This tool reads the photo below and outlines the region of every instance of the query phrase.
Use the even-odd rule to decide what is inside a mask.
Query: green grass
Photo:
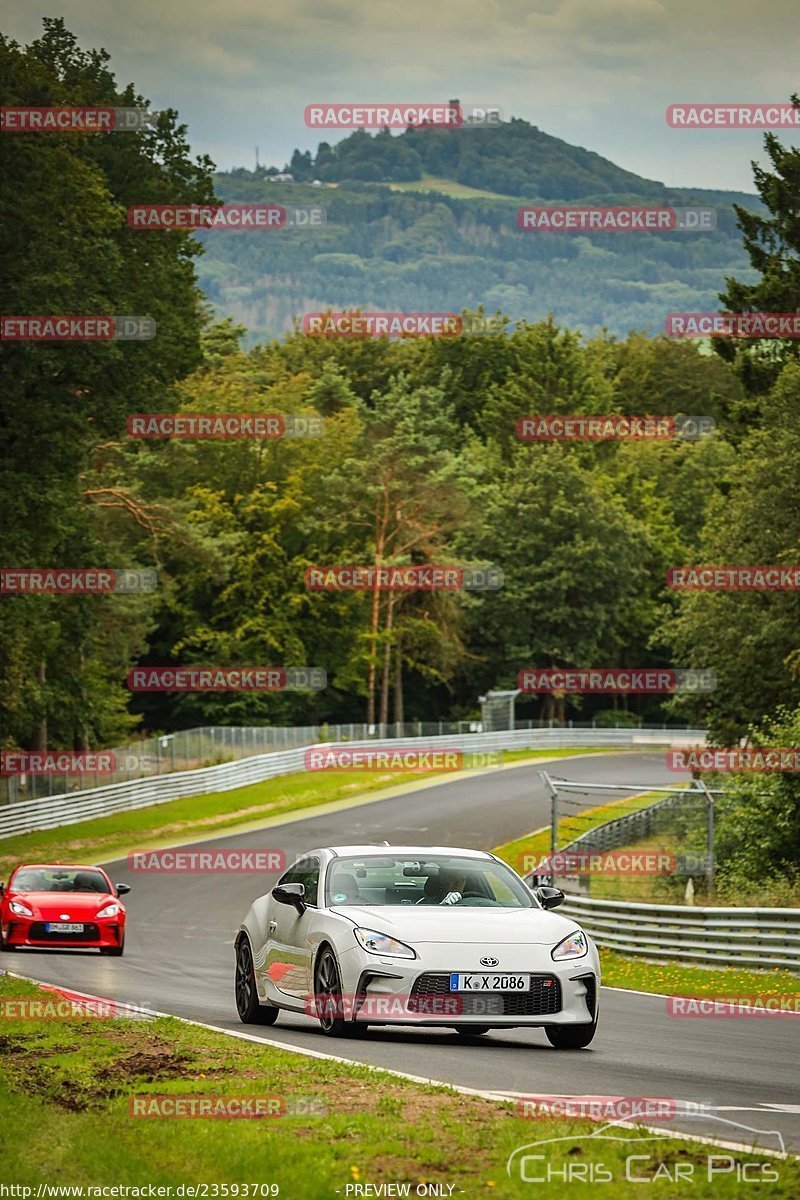
[[[753,970],[737,968],[691,967],[627,957],[600,947],[604,985],[648,992],[684,995],[704,995],[797,994],[800,990],[800,975],[786,970]],[[578,815],[559,819],[558,845],[563,846],[579,835],[620,815],[646,807],[660,797],[660,793],[648,793],[581,810]],[[644,902],[654,898],[653,887],[660,881],[654,877],[591,876],[590,891],[594,898],[640,900]],[[550,827],[531,833],[495,848],[494,852],[521,874],[530,869],[525,859],[539,860],[550,852]],[[659,835],[635,844],[636,850],[661,848]],[[682,898],[660,894],[659,901],[680,903]]]
[[[589,893],[592,898],[628,900],[646,903],[685,904],[685,893],[689,877],[673,875],[610,875],[596,874],[589,877]],[[706,846],[677,840],[666,829],[617,848],[614,853],[659,851],[676,855],[689,852],[702,856]],[[704,876],[694,876],[694,904],[705,905],[728,902],[708,897],[706,893],[706,882]],[[756,899],[748,903],[760,903]]]
[[[421,180],[394,183],[387,185],[394,191],[436,192],[459,198],[478,198],[499,200],[511,203],[516,199],[508,195],[471,187],[446,178],[425,175]]]
[[[586,808],[559,818],[557,846],[564,846],[582,834],[611,820],[649,806],[658,798],[658,793],[645,793],[627,797],[600,805]],[[523,874],[533,868],[533,860],[538,861],[551,852],[551,830],[549,826],[541,830],[529,833],[495,848],[494,852],[517,871]]]
[[[0,1161],[0,1183],[28,1186],[167,1186],[208,1184],[208,1196],[222,1195],[219,1184],[276,1184],[286,1199],[333,1200],[353,1184],[410,1183],[412,1192],[421,1181],[451,1185],[454,1196],[519,1198],[534,1195],[530,1183],[506,1177],[505,1162],[515,1149],[540,1139],[571,1138],[539,1149],[558,1170],[571,1163],[603,1161],[614,1176],[613,1197],[641,1197],[641,1184],[625,1180],[624,1155],[651,1154],[650,1170],[692,1162],[698,1174],[691,1195],[733,1200],[737,1185],[730,1175],[706,1182],[708,1148],[679,1139],[622,1143],[585,1141],[598,1124],[585,1120],[517,1115],[516,1107],[415,1083],[362,1067],[309,1058],[269,1046],[245,1042],[169,1019],[145,1021],[79,1019],[28,1021],[5,1019],[0,1037],[0,1121],[4,1146]],[[141,1118],[130,1115],[132,1097],[278,1096],[294,1114],[258,1120]],[[786,1200],[800,1193],[800,1162],[736,1154],[737,1159],[778,1171],[778,1182],[759,1186],[758,1196]],[[26,983],[0,975],[0,999],[42,998],[42,992]],[[671,1200],[678,1192],[664,1177],[647,1187],[648,1198]],[[551,1200],[572,1200],[575,1184],[556,1180],[546,1187]],[[630,1126],[633,1140],[647,1136]]]
[[[800,908],[800,883],[784,878],[752,881],[743,897],[742,885],[738,881],[728,882],[722,877],[710,895],[705,875],[693,876],[693,903],[697,906],[739,906],[744,903],[756,907]],[[686,888],[689,877],[672,875],[635,875],[619,876],[597,874],[589,876],[589,893],[593,898],[629,900],[647,903],[686,904]],[[660,832],[617,848],[616,853],[660,851],[678,855],[689,853],[701,856],[705,851],[704,830],[696,830],[693,834],[673,833],[667,827]]]
[[[190,797],[57,828],[0,839],[0,878],[7,879],[10,869],[21,861],[55,860],[88,863],[107,861],[136,849],[156,848],[265,824],[319,805],[334,802],[357,802],[357,797],[426,781],[432,776],[455,778],[453,772],[426,772],[424,778],[418,773],[377,772],[348,774],[304,771],[229,791]],[[503,763],[514,765],[543,758],[554,758],[598,752],[594,750],[564,749],[539,751],[523,750],[504,752]]]
[[[761,970],[731,966],[721,968],[683,965],[665,962],[661,963],[626,957],[616,952],[600,947],[600,954],[604,985],[646,992],[685,996],[734,996],[742,998],[750,996],[800,995],[800,974],[787,970]]]

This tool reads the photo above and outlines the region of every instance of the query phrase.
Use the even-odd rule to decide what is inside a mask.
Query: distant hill
[[[674,189],[624,170],[601,156],[554,138],[519,119],[497,127],[413,130],[400,135],[356,133],[331,146],[322,141],[316,155],[296,150],[287,166],[297,183],[275,183],[264,169],[252,172],[241,169],[216,176],[219,199],[266,201],[298,206],[323,205],[328,222],[321,228],[235,234],[203,233],[207,253],[198,261],[201,286],[220,312],[233,316],[250,328],[252,340],[279,335],[291,328],[293,318],[309,310],[360,306],[366,309],[451,311],[483,305],[490,313],[502,309],[514,319],[538,320],[552,311],[558,321],[591,335],[604,326],[622,337],[633,328],[660,332],[667,312],[683,309],[716,310],[726,274],[748,279],[751,273],[735,222],[732,202],[758,209],[759,199],[747,193],[688,188]],[[604,204],[641,203],[708,206],[717,209],[717,230],[703,233],[521,233],[515,219],[520,203],[560,202]]]

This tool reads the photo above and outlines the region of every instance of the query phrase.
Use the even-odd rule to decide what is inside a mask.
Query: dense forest
[[[733,240],[724,219],[715,235],[644,240],[624,263],[607,237],[510,241],[494,201],[424,198],[362,183],[360,192],[330,189],[330,218],[315,256],[298,228],[294,245],[274,233],[232,236],[225,266],[212,233],[132,231],[125,219],[135,203],[198,203],[263,195],[263,179],[227,176],[223,198],[210,160],[193,158],[177,113],[166,109],[151,126],[119,138],[76,133],[9,137],[0,206],[6,214],[3,254],[9,313],[144,314],[157,322],[151,341],[4,342],[2,561],[13,568],[124,566],[156,572],[156,590],[132,594],[4,596],[0,608],[2,746],[9,748],[100,748],[143,733],[198,725],[472,718],[486,688],[514,687],[524,667],[669,666],[715,671],[717,690],[697,695],[614,697],[546,694],[520,697],[517,716],[553,719],[680,720],[708,726],[715,741],[797,746],[800,603],[796,591],[678,592],[667,585],[667,571],[682,564],[797,564],[800,508],[800,366],[797,341],[696,342],[572,329],[559,315],[557,279],[571,277],[598,320],[645,288],[662,315],[699,295],[669,281],[670,269],[696,271],[722,311],[800,312],[800,152],[766,135],[767,167],[754,169],[759,203],[733,207],[740,273],[719,270]],[[309,293],[301,274],[327,259],[338,289],[316,293],[339,309],[355,309],[380,293],[362,284],[377,249],[394,272],[381,295],[388,308],[423,310],[435,303],[437,278],[456,272],[462,300],[480,293],[478,259],[455,252],[463,240],[491,244],[512,274],[528,270],[541,281],[540,303],[497,303],[503,326],[481,336],[386,338],[286,337],[252,344],[253,330],[216,315],[209,299],[259,287],[278,313]],[[730,888],[757,878],[790,884],[798,852],[798,777],[785,774],[730,784],[718,836]],[[0,40],[4,103],[146,105],[132,86],[118,90],[104,52],[84,52],[59,20],[46,20],[43,38],[26,48]],[[322,667],[329,685],[320,691],[133,693],[125,681],[132,665]],[[530,443],[516,437],[522,415],[609,414],[711,417],[716,432],[698,439]],[[307,567],[335,564],[495,567],[505,586],[487,591],[317,591],[305,586]],[[145,439],[127,435],[131,414],[277,414],[324,421],[322,436],[227,440]],[[295,197],[320,197],[319,187],[272,183]],[[516,124],[501,139],[530,137]]]
[[[507,321],[504,330],[478,337],[354,340],[305,337],[301,332],[244,349],[245,330],[229,321],[215,322],[194,275],[201,241],[189,233],[137,233],[125,226],[125,210],[133,202],[210,201],[215,195],[212,163],[193,159],[176,113],[165,111],[153,128],[120,139],[53,135],[33,153],[25,135],[9,141],[9,179],[25,178],[31,199],[5,241],[10,312],[144,312],[157,320],[158,337],[147,343],[3,344],[8,380],[3,401],[6,448],[4,561],[18,566],[116,564],[156,569],[158,590],[134,596],[5,597],[2,606],[5,744],[105,745],[136,731],[214,722],[421,719],[472,715],[485,688],[512,685],[526,665],[673,665],[716,670],[718,689],[707,696],[630,700],[646,718],[685,717],[729,738],[796,697],[798,604],[794,593],[679,594],[666,587],[666,569],[684,562],[789,562],[796,553],[800,372],[793,343],[756,343],[715,353],[708,347],[638,334],[583,336],[554,318]],[[767,137],[772,170],[756,173],[762,211],[736,210],[742,254],[752,265],[747,278],[716,279],[724,307],[800,309],[796,200],[800,154]],[[31,48],[1,45],[9,99],[143,103],[132,88],[119,92],[102,53],[84,53],[59,21]],[[134,663],[312,664],[328,671],[329,687],[320,693],[129,695],[125,672]],[[303,583],[306,566],[325,562],[495,565],[506,584],[494,592],[382,594],[310,592]],[[700,441],[524,444],[514,435],[518,417],[532,413],[710,415],[717,433]],[[229,441],[139,440],[125,435],[128,415],[147,412],[312,414],[325,418],[324,437]],[[587,717],[610,700],[541,696],[524,701],[520,716]],[[412,275],[393,306],[426,308]],[[364,210],[391,202],[414,207],[415,197],[362,194]],[[605,292],[585,278],[583,288],[603,305]],[[344,291],[337,306],[354,307],[358,291]],[[527,138],[522,122],[499,136]],[[429,228],[432,272],[439,236]],[[57,191],[61,226],[49,219]]]
[[[455,195],[442,191],[392,190],[389,185],[352,182],[320,187],[272,182],[264,172],[239,171],[214,177],[215,192],[224,201],[264,201],[326,211],[326,223],[266,232],[202,231],[198,236],[206,251],[198,265],[200,286],[220,317],[228,316],[248,329],[248,345],[291,331],[297,318],[308,311],[357,306],[365,309],[447,311],[479,308],[504,311],[512,320],[542,321],[551,313],[558,322],[592,337],[606,330],[622,338],[633,330],[659,334],[668,311],[716,311],[720,280],[730,274],[752,281],[756,278],[744,254],[730,195],[674,194],[658,202],[713,208],[717,228],[701,232],[522,232],[517,225],[519,202],[499,195]],[[585,202],[598,204],[653,203],[646,191],[611,195],[598,189]],[[756,212],[759,206],[753,196],[740,199]],[[442,189],[445,182],[424,185]]]
[[[671,310],[714,311],[721,277],[731,274],[754,279],[737,230],[734,202],[759,212],[762,204],[756,195],[698,189],[672,189],[624,170],[596,154],[553,137],[520,119],[493,127],[417,128],[398,135],[357,131],[335,144],[320,143],[316,154],[296,149],[284,168],[294,183],[274,182],[277,168],[237,169],[214,177],[215,190],[224,201],[260,200],[325,209],[325,225],[283,229],[277,235],[201,233],[206,252],[199,265],[199,283],[218,313],[246,326],[249,344],[290,331],[296,317],[308,311],[356,304],[366,309],[501,310],[514,320],[554,319],[591,337],[605,330],[623,337],[633,330],[663,331],[664,313]],[[560,202],[610,205],[631,203],[712,208],[716,227],[704,232],[564,233],[520,231],[516,220],[520,203]]]

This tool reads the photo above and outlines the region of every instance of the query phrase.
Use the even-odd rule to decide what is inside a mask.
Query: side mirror
[[[115,891],[116,889],[116,895],[119,897],[129,893],[131,890],[131,886],[124,883],[116,884]]]
[[[534,889],[534,893],[544,909],[551,909],[560,905],[565,899],[565,895],[563,891],[555,887],[549,886],[540,886]]]
[[[293,882],[281,885],[276,885],[272,890],[272,896],[277,902],[294,906],[297,910],[299,914],[303,914],[307,907],[304,900],[305,892],[305,885],[299,882],[295,883]]]

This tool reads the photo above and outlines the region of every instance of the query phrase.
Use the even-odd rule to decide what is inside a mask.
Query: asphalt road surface
[[[725,1141],[781,1150],[780,1133],[789,1152],[800,1153],[800,1018],[678,1018],[667,1016],[665,998],[603,988],[598,1033],[590,1049],[578,1052],[553,1051],[541,1029],[500,1031],[467,1042],[449,1030],[372,1029],[364,1040],[327,1039],[312,1019],[283,1013],[274,1027],[241,1026],[233,999],[233,936],[252,899],[272,887],[277,876],[136,874],[124,860],[106,865],[115,882],[129,882],[127,951],[122,959],[100,958],[96,952],[27,951],[2,955],[2,967],[50,983],[250,1033],[268,1041],[313,1049],[458,1085],[515,1096],[661,1097],[704,1108],[705,1117],[679,1116],[664,1126]],[[307,814],[261,831],[234,834],[201,844],[206,848],[283,849],[288,860],[316,846],[387,841],[488,849],[549,822],[549,801],[535,764],[486,773],[331,813]],[[678,776],[666,770],[663,752],[561,758],[547,767],[553,775],[590,782],[654,785],[675,783]],[[597,794],[584,798],[587,806],[598,802]],[[531,1141],[539,1136],[532,1121]]]

